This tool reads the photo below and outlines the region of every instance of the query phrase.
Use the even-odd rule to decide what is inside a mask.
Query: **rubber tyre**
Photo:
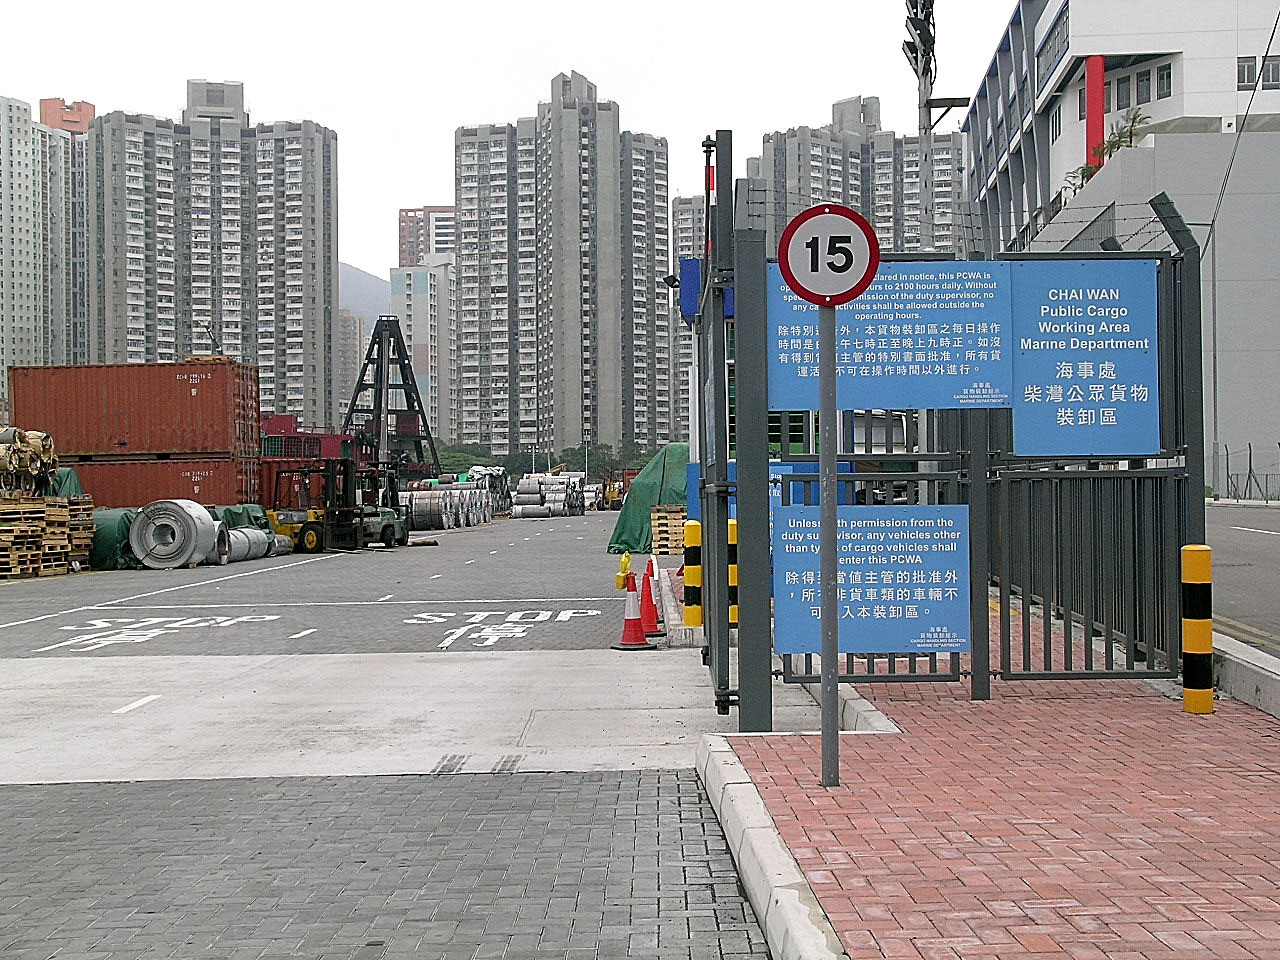
[[[323,526],[316,522],[308,522],[300,529],[297,545],[297,550],[302,553],[315,554],[323,552],[324,548],[324,533]]]
[[[395,539],[394,528],[391,526],[386,526],[382,529],[380,538],[384,547],[390,548],[395,545]]]
[[[407,527],[404,533],[400,538],[395,540],[396,546],[407,546],[409,542],[409,533]]]

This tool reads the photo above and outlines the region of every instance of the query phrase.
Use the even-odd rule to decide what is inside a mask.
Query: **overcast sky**
[[[384,278],[395,264],[397,212],[401,206],[453,203],[453,132],[457,126],[510,121],[535,114],[537,102],[549,99],[551,77],[576,70],[597,85],[599,96],[619,104],[622,128],[668,138],[672,195],[701,192],[701,139],[718,128],[733,130],[737,176],[768,131],[829,122],[832,102],[855,95],[880,97],[884,128],[915,132],[915,79],[901,51],[906,10],[900,0],[811,0],[807,3],[587,2],[356,3],[228,2],[197,4],[135,0],[125,5],[69,1],[52,8],[30,3],[5,5],[6,56],[0,62],[0,94],[36,104],[42,96],[91,101],[100,114],[121,110],[177,119],[184,105],[187,78],[243,81],[252,123],[310,118],[339,135],[339,258]],[[971,96],[1016,5],[1013,0],[937,0],[938,70],[934,96]],[[956,129],[962,113],[954,110],[938,129]]]

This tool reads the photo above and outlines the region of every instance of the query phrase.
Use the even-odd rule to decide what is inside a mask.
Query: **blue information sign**
[[[876,281],[856,300],[837,309],[837,390],[840,409],[942,409],[972,407],[1013,407],[1014,453],[1024,456],[1150,456],[1161,452],[1158,370],[1158,260],[1123,259],[882,263]],[[770,264],[768,277],[769,405],[771,410],[809,410],[818,408],[817,308],[790,292],[776,264]]]
[[[1149,260],[1106,260],[1088,260],[1066,261],[1011,261],[1012,280],[1014,395],[1014,453],[1023,456],[1089,456],[1158,454],[1161,450],[1159,413],[1156,263]]]
[[[838,506],[837,579],[840,652],[852,653],[925,653],[964,652],[970,650],[969,528],[967,507],[954,505],[910,506],[843,506]],[[778,654],[821,653],[820,506],[774,506],[772,519],[775,649]]]
[[[1010,306],[1007,262],[882,263],[875,281],[859,298],[837,309],[837,402],[842,409],[927,409],[1010,406],[1012,374],[1008,358]],[[769,403],[770,410],[818,409],[818,308],[791,292],[775,263],[768,268],[768,324],[770,336]]]

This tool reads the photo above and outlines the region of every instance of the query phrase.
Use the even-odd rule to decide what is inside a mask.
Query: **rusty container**
[[[137,456],[257,458],[260,445],[258,368],[253,365],[223,359],[197,362],[30,367],[14,367],[9,370],[11,423],[52,434],[60,457],[70,462],[87,457],[119,458]]]
[[[86,493],[92,496],[96,506],[119,507],[140,507],[157,500],[170,499],[189,499],[207,505],[253,504],[259,502],[259,463],[257,459],[223,458],[157,460],[136,458],[123,460],[93,460],[72,464]]]

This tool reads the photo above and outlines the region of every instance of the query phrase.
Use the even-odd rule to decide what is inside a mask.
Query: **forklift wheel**
[[[298,548],[299,552],[311,554],[323,552],[324,546],[324,539],[323,526],[315,522],[310,522],[303,525],[300,531],[298,541]]]
[[[395,540],[396,546],[406,546],[409,542],[409,535],[407,527],[403,535]]]
[[[395,544],[395,535],[393,527],[387,526],[382,529],[381,536],[381,541],[384,547],[392,548]]]

